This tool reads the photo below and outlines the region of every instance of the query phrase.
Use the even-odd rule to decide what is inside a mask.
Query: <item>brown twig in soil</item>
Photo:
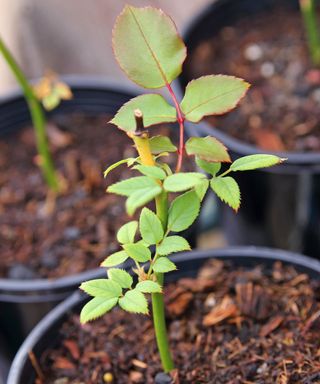
[[[32,350],[28,352],[28,355],[31,363],[33,367],[36,372],[38,378],[41,384],[43,383],[44,384],[45,377],[41,369],[37,359],[35,355]]]

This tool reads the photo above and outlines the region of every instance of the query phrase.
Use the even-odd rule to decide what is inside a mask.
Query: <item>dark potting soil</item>
[[[54,208],[46,197],[47,189],[36,163],[36,155],[33,129],[28,127],[0,141],[0,277],[23,279],[38,278],[53,278],[74,274],[97,267],[103,259],[118,248],[115,235],[120,226],[128,220],[122,198],[105,192],[107,185],[135,174],[124,165],[116,169],[104,180],[103,171],[111,164],[123,158],[137,156],[131,140],[114,126],[107,123],[111,116],[103,116],[94,118],[74,115],[57,118],[56,123],[49,123],[48,130],[55,164],[60,174],[64,188],[63,192],[56,200]],[[152,134],[168,133],[168,127],[153,128]]]
[[[268,12],[260,14],[255,17],[243,18],[232,26],[225,27],[213,38],[200,44],[191,54],[186,64],[186,68],[189,78],[195,78],[205,74],[220,73],[238,76],[250,82],[252,86],[247,95],[236,110],[226,116],[209,118],[209,122],[230,135],[255,145],[265,150],[284,151],[320,151],[320,70],[313,67],[310,60],[303,26],[300,13],[282,8],[279,1],[279,6]]]
[[[275,263],[271,271],[267,271],[261,266],[243,270],[213,259],[201,269],[196,279],[184,278],[166,288],[167,313],[170,339],[180,383],[276,384],[291,383],[308,384],[320,382],[320,282],[310,280],[306,274],[297,273],[294,268]],[[116,383],[120,384],[141,383],[154,383],[154,377],[161,369],[155,344],[154,333],[150,317],[129,314],[116,308],[102,318],[81,327],[78,315],[70,315],[67,321],[60,327],[60,340],[56,346],[43,352],[38,362],[46,381],[37,380],[36,384],[79,384]]]

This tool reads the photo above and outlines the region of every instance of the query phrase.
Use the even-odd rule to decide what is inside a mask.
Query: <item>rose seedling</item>
[[[260,154],[242,157],[232,162],[225,146],[213,137],[192,137],[184,141],[184,121],[197,123],[206,116],[223,114],[235,108],[248,89],[250,84],[241,79],[230,76],[212,75],[193,80],[187,85],[183,99],[179,102],[171,87],[171,83],[181,72],[186,55],[186,48],[178,33],[172,20],[160,10],[151,7],[141,8],[126,6],[117,19],[113,31],[113,45],[115,56],[121,68],[132,81],[148,89],[167,88],[173,102],[173,106],[157,93],[145,94],[134,98],[121,107],[111,122],[131,138],[137,151],[137,158],[121,159],[106,170],[105,176],[115,168],[124,164],[141,174],[108,186],[107,192],[126,197],[126,210],[130,216],[140,210],[139,220],[131,220],[119,229],[117,237],[121,250],[107,257],[101,266],[107,268],[107,278],[83,282],[80,288],[93,297],[82,309],[80,322],[85,323],[105,314],[116,306],[133,313],[149,315],[148,295],[151,295],[153,320],[160,357],[164,371],[169,372],[175,368],[169,346],[166,326],[163,296],[164,274],[175,270],[176,266],[168,256],[176,252],[190,250],[190,245],[184,237],[178,234],[192,225],[199,214],[203,198],[210,187],[221,200],[237,211],[240,205],[240,189],[232,173],[273,166],[284,160],[276,156]],[[161,123],[179,123],[179,142],[177,148],[167,136],[151,135],[152,126]],[[203,172],[181,172],[184,156],[190,156]],[[166,161],[168,153],[175,153],[177,157],[176,170],[172,169]],[[129,258],[133,261],[132,274],[120,268]],[[154,210],[149,208],[154,201]]]

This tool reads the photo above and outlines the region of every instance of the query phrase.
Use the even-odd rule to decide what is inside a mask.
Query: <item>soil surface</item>
[[[202,75],[222,73],[243,78],[251,83],[252,87],[237,109],[223,117],[209,118],[209,122],[220,129],[239,139],[254,144],[263,149],[277,151],[320,151],[320,71],[311,64],[300,13],[295,11],[282,8],[281,4],[277,8],[250,18],[244,18],[233,25],[223,28],[218,35],[207,41],[202,42],[190,55],[186,65],[187,74],[188,78],[196,78]]]
[[[54,203],[47,195],[47,189],[36,163],[37,159],[36,154],[33,129],[28,127],[0,141],[0,277],[21,279],[44,278],[54,278],[74,274],[97,267],[103,259],[118,248],[115,233],[128,218],[124,210],[124,200],[120,197],[105,192],[107,185],[136,174],[124,165],[111,172],[105,181],[102,172],[111,164],[123,158],[137,156],[130,139],[113,125],[107,123],[111,116],[101,116],[96,118],[74,115],[72,116],[61,116],[49,124],[48,131],[55,164],[59,172],[64,190]],[[152,134],[169,134],[168,127],[153,128]]]
[[[196,279],[188,278],[181,279],[177,284],[168,285],[166,292],[168,323],[171,345],[177,367],[180,383],[276,384],[292,383],[307,384],[320,383],[320,282],[310,280],[306,274],[297,273],[292,267],[284,267],[279,261],[268,271],[261,266],[243,270],[213,259],[201,269]],[[79,384],[116,383],[122,384],[153,383],[155,375],[161,371],[156,349],[151,318],[126,313],[115,308],[107,316],[81,327],[77,315],[70,315],[60,330],[60,340],[54,348],[46,350],[38,361],[46,381],[37,380],[36,384]]]

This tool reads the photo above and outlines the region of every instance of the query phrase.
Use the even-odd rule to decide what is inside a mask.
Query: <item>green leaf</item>
[[[194,172],[182,173],[184,172],[180,172],[169,176],[164,180],[163,187],[166,191],[171,192],[178,192],[185,191],[192,188],[201,183],[201,181],[206,177],[203,174]]]
[[[122,244],[133,243],[136,233],[138,226],[138,222],[136,221],[131,221],[125,224],[118,230],[117,237],[118,242]]]
[[[95,319],[103,315],[109,311],[117,304],[119,298],[115,298],[107,299],[104,297],[96,297],[92,299],[82,308],[80,315],[80,322],[83,324]]]
[[[119,284],[122,288],[131,288],[133,281],[132,277],[129,273],[122,269],[114,268],[110,268],[107,273],[110,280],[115,282]]]
[[[231,177],[216,177],[211,180],[210,185],[212,189],[222,201],[223,201],[236,211],[239,209],[241,200],[240,195],[240,190],[238,185],[236,181]]]
[[[155,94],[145,94],[136,97],[124,104],[118,111],[114,118],[110,122],[126,132],[135,132],[136,128],[136,123],[134,111],[138,109],[143,113],[143,121],[144,127],[148,127],[154,125],[166,122],[176,122],[176,109],[169,104],[161,95]]]
[[[128,253],[131,258],[138,262],[146,262],[150,260],[151,258],[151,254],[150,249],[140,243],[136,243],[134,244],[127,244],[123,246],[123,247],[127,253]]]
[[[104,177],[106,178],[109,173],[114,169],[123,164],[130,162],[133,162],[137,159],[133,158],[126,158],[128,159],[123,159],[109,166],[104,172]]]
[[[138,190],[129,197],[126,202],[126,208],[129,215],[133,215],[137,208],[143,206],[152,200],[162,192],[162,189],[160,185],[156,184],[153,186],[151,186],[147,188]]]
[[[203,160],[210,162],[232,162],[226,148],[222,143],[213,137],[208,136],[203,138],[193,137],[189,138],[186,143],[186,151],[188,155],[194,155],[198,157]]]
[[[143,293],[142,293],[138,290],[134,289],[134,290],[127,291],[123,297],[119,299],[119,304],[122,309],[129,312],[137,313],[148,314],[148,304],[146,299]]]
[[[177,269],[175,264],[170,260],[166,257],[161,257],[157,259],[153,266],[153,271],[157,273],[164,273],[172,271]]]
[[[152,153],[155,154],[159,154],[165,152],[175,152],[177,151],[177,147],[172,143],[169,137],[158,135],[160,136],[154,136],[149,139],[150,148]]]
[[[184,97],[181,103],[181,109],[184,114],[186,119],[192,122],[199,122],[204,116],[213,115],[221,115],[233,109],[245,95],[250,85],[242,79],[231,76],[221,75],[207,75],[209,76],[204,76],[190,82],[189,83],[186,88]]]
[[[118,297],[122,294],[122,290],[120,285],[116,282],[108,279],[95,279],[89,281],[83,282],[80,286],[80,288],[88,294],[92,296],[97,296],[107,298],[111,298]]]
[[[209,181],[207,179],[203,179],[200,184],[196,185],[194,189],[200,201],[200,203],[203,199],[206,193],[209,186]]]
[[[120,264],[121,264],[127,260],[129,256],[124,250],[114,253],[106,258],[100,265],[102,267],[107,267],[107,268],[119,265]]]
[[[199,213],[200,207],[200,201],[195,191],[189,191],[178,197],[173,201],[169,209],[168,220],[168,230],[177,232],[182,231],[186,229],[194,222],[197,217]]]
[[[160,285],[156,282],[150,280],[146,280],[138,283],[135,288],[137,290],[144,293],[161,293],[162,291],[162,289]]]
[[[200,158],[197,155],[196,157],[196,162],[197,166],[209,174],[210,174],[213,176],[214,176],[220,171],[221,167],[221,163],[215,163],[209,162]]]
[[[157,253],[162,256],[177,252],[188,250],[191,250],[189,243],[183,237],[179,236],[170,236],[165,238],[159,246],[157,246]]]
[[[117,19],[113,29],[113,46],[115,56],[120,66],[130,79],[140,85],[146,88],[160,88],[173,81],[181,72],[182,68],[182,64],[186,56],[186,48],[182,40],[178,34],[174,22],[162,11],[153,7],[137,8],[127,5]]]
[[[281,163],[287,159],[279,158],[278,156],[266,154],[257,154],[253,155],[245,156],[234,161],[230,167],[230,170],[235,171],[244,171],[256,169],[261,168],[270,167],[278,164]]]
[[[138,192],[142,194],[147,190],[155,186],[158,186],[157,182],[153,179],[146,176],[136,176],[138,177],[133,177],[116,183],[109,186],[107,190],[108,192],[113,193],[124,196],[129,196],[133,194]]]
[[[154,212],[147,208],[143,208],[140,216],[139,227],[142,238],[145,242],[151,245],[153,244],[157,244],[163,239],[164,233],[163,228],[161,222],[157,216]]]
[[[141,173],[149,177],[151,177],[157,179],[162,180],[166,178],[166,173],[160,168],[156,166],[140,165],[136,165],[136,166],[132,168],[137,170]]]

